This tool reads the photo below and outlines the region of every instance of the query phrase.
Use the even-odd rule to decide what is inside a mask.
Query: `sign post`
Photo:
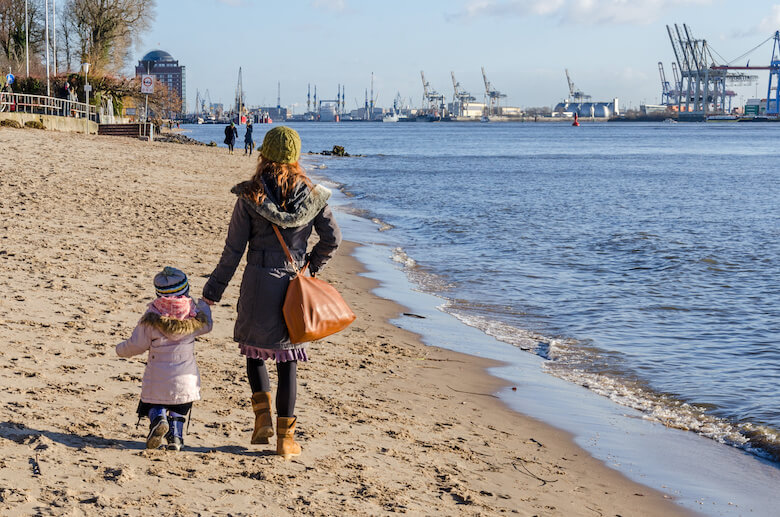
[[[148,95],[154,93],[154,84],[152,75],[142,75],[141,82],[141,93],[145,94],[145,103],[144,118],[144,122],[146,122],[148,115]]]
[[[152,75],[148,74],[144,74],[141,78],[141,93],[145,95],[144,123],[148,122],[148,95],[154,93],[154,79]],[[150,142],[152,139],[151,130],[148,135]]]
[[[88,82],[88,72],[91,65],[87,62],[82,63],[82,69],[85,75],[85,83],[84,87],[85,97],[85,107],[86,111],[85,116],[85,134],[89,134],[89,121],[90,117],[89,100],[89,94],[92,89],[91,85]]]

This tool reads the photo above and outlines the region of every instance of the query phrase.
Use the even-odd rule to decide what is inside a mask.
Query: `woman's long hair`
[[[286,208],[285,204],[301,180],[311,188],[314,188],[304,169],[300,166],[298,162],[286,164],[271,161],[266,159],[261,156],[259,160],[255,173],[252,178],[250,188],[245,192],[246,197],[258,204],[262,203],[267,195],[263,186],[262,177],[273,178],[281,190],[283,199],[279,200],[283,208]]]

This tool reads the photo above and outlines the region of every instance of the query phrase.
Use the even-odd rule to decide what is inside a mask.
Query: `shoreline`
[[[300,368],[298,414],[303,455],[296,461],[282,462],[266,447],[250,447],[251,413],[242,359],[231,339],[241,266],[215,312],[215,330],[197,342],[197,354],[203,380],[202,400],[195,403],[193,421],[181,454],[143,449],[144,427],[135,428],[134,412],[145,358],[120,360],[112,347],[126,337],[152,295],[150,279],[162,265],[173,264],[187,271],[197,294],[220,254],[233,200],[228,188],[248,176],[253,160],[202,147],[139,142],[127,139],[1,129],[0,141],[11,157],[1,165],[0,208],[7,232],[0,242],[0,261],[8,275],[0,299],[0,334],[8,344],[0,356],[6,367],[0,377],[6,392],[1,428],[3,511],[60,515],[79,511],[97,515],[161,513],[192,512],[275,515],[375,514],[402,510],[414,514],[508,513],[558,515],[609,512],[631,515],[690,515],[665,495],[630,480],[575,445],[570,435],[512,410],[492,394],[511,385],[485,372],[497,362],[422,344],[419,337],[390,323],[403,309],[372,293],[378,282],[361,275],[365,268],[351,255],[357,248],[347,242],[321,275],[341,290],[360,318],[348,330],[312,346],[312,361]],[[171,185],[177,185],[177,197],[170,198]]]

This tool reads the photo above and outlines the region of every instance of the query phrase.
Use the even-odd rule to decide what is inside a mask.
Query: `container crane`
[[[435,90],[431,88],[429,83],[425,80],[424,71],[421,71],[421,76],[424,90],[423,103],[427,104],[426,111],[430,114],[436,114],[439,109],[443,109],[444,99],[444,95],[440,94]]]
[[[460,116],[463,115],[463,108],[465,104],[476,101],[476,98],[469,93],[460,89],[461,87],[459,82],[457,82],[455,77],[454,72],[451,72],[452,81],[454,90],[454,101],[456,105],[456,115]]]
[[[485,87],[486,104],[489,106],[487,115],[498,115],[500,102],[500,99],[506,97],[506,95],[493,88],[490,82],[488,81],[484,67],[481,67],[482,74]]]
[[[721,65],[716,64],[706,39],[694,39],[688,25],[682,24],[682,31],[676,23],[673,30],[667,24],[667,31],[680,71],[680,83],[678,90],[677,106],[680,112],[692,112],[691,119],[699,120],[713,114],[716,115],[725,114],[730,111],[731,100],[737,93],[726,89],[726,84],[752,84],[759,77],[741,72],[730,74],[729,70],[772,70],[771,67],[760,67]],[[771,89],[772,75],[770,71],[770,91]]]
[[[712,69],[729,70],[769,70],[769,78],[767,90],[767,98],[766,115],[776,117],[780,117],[780,31],[776,31],[773,36],[764,41],[759,47],[771,39],[773,43],[772,55],[769,66],[732,66],[728,65],[724,66],[713,66]],[[755,76],[746,76],[749,78],[755,78]]]
[[[591,99],[591,96],[586,94],[580,90],[577,89],[574,83],[571,79],[567,68],[565,70],[566,77],[569,89],[569,97],[571,102],[576,103],[580,103],[588,101]]]
[[[661,104],[666,105],[670,105],[675,103],[672,100],[671,89],[670,84],[665,77],[665,73],[662,62],[658,61],[658,65],[662,88],[661,99]]]

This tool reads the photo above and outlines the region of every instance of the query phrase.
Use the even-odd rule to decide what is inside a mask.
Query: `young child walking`
[[[210,308],[202,299],[196,303],[189,295],[189,285],[186,274],[176,268],[166,267],[153,278],[157,296],[138,323],[130,338],[116,346],[116,353],[121,357],[130,357],[149,351],[143,379],[138,413],[139,419],[147,415],[150,420],[150,429],[146,442],[147,449],[157,449],[166,441],[168,450],[181,450],[183,445],[184,423],[194,401],[200,399],[200,376],[194,353],[194,342],[196,337],[210,332],[213,326]]]

